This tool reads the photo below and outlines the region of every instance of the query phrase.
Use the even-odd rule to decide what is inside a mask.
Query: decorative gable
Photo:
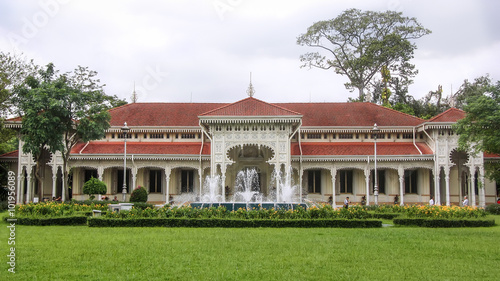
[[[246,120],[243,122],[257,122],[255,123],[267,122],[271,119],[275,121],[280,120],[277,122],[296,123],[300,122],[302,115],[299,113],[277,105],[268,103],[251,97],[226,105],[204,113],[198,116],[202,122],[209,123],[218,123],[222,120],[229,121],[232,119],[237,120]]]

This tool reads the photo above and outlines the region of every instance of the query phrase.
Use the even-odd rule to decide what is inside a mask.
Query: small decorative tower
[[[134,84],[134,90],[131,97],[131,101],[132,103],[136,103],[138,99],[135,89],[135,81]]]
[[[253,97],[253,96],[255,93],[255,91],[252,84],[251,79],[251,71],[250,74],[250,81],[249,86],[246,92],[247,93],[249,97]]]

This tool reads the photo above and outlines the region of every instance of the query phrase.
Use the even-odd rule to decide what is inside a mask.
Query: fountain
[[[238,202],[243,202],[247,203],[252,202],[262,202],[263,195],[260,191],[258,175],[257,171],[254,169],[247,169],[239,172],[237,175],[235,186],[235,192],[233,196],[233,200],[231,201]]]
[[[202,191],[201,198],[201,202],[204,203],[215,203],[222,202],[223,200],[221,193],[222,186],[221,177],[217,175],[212,177],[207,176],[205,179],[204,185]]]
[[[272,183],[276,183],[278,189],[269,193],[267,197],[260,191],[259,180],[259,175],[255,169],[248,169],[238,172],[235,183],[235,191],[230,202],[226,202],[221,194],[223,186],[220,176],[206,177],[204,186],[200,198],[200,202],[191,203],[192,207],[200,208],[225,206],[228,211],[237,210],[241,208],[249,210],[254,209],[268,209],[272,208],[277,209],[292,209],[298,206],[307,207],[307,205],[301,203],[297,192],[300,187],[293,184],[290,174],[283,174],[279,171],[275,171],[272,176]]]
[[[272,175],[272,182],[276,182],[278,187],[276,197],[276,201],[283,202],[298,203],[300,200],[298,193],[300,186],[294,184],[291,174],[293,173],[291,167],[288,172],[288,173],[284,174],[279,170],[275,170]]]

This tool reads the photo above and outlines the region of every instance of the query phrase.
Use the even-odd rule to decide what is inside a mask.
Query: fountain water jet
[[[205,182],[199,202],[191,203],[191,206],[197,208],[225,206],[228,211],[236,210],[240,208],[245,208],[249,210],[253,208],[273,209],[292,209],[297,206],[307,207],[306,204],[301,204],[297,192],[300,187],[294,184],[291,178],[291,172],[284,175],[278,171],[273,173],[271,182],[277,184],[278,189],[274,192],[270,192],[267,199],[260,190],[259,175],[256,169],[246,169],[239,172],[236,177],[234,193],[230,202],[224,202],[222,195],[223,184],[220,176],[206,177]]]
[[[248,169],[240,171],[237,175],[235,186],[235,192],[232,201],[237,202],[249,203],[250,202],[262,202],[263,195],[260,191],[259,180],[259,175],[255,169]]]
[[[217,175],[218,176],[206,176],[200,200],[203,203],[217,203],[222,202],[224,201],[222,195],[221,196],[222,184],[221,177]]]
[[[276,200],[278,202],[283,202],[294,203],[301,202],[301,199],[298,193],[300,186],[294,184],[292,177],[292,168],[290,167],[287,173],[283,173],[281,170],[275,169],[272,175],[272,181],[277,183]]]

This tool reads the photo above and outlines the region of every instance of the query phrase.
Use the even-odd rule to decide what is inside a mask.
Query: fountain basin
[[[279,210],[277,209],[289,210],[293,210],[301,206],[303,209],[307,209],[307,205],[303,203],[281,203],[267,202],[257,203],[253,202],[249,203],[239,202],[222,202],[212,203],[194,202],[189,204],[193,208],[207,208],[214,207],[216,208],[221,207],[225,207],[227,211],[236,211],[240,209],[253,210],[253,209],[257,210],[264,209],[272,209]]]

